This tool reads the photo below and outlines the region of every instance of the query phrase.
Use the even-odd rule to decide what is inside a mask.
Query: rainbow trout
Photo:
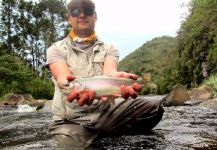
[[[96,93],[96,98],[99,98],[103,96],[121,96],[120,87],[122,85],[131,85],[136,82],[137,83],[143,86],[151,88],[156,88],[156,84],[150,81],[147,81],[150,79],[144,78],[139,78],[136,80],[131,79],[127,78],[121,78],[106,76],[92,76],[94,77],[90,77],[76,78],[75,80],[68,82],[62,90],[62,91],[64,94],[68,94],[73,90],[75,89],[80,90],[88,90],[86,89],[94,90]]]

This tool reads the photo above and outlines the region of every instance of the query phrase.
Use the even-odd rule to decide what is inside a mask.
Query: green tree
[[[179,70],[178,78],[180,78],[182,84],[186,84],[189,87],[200,84],[204,79],[208,78],[209,75],[217,71],[216,60],[216,39],[217,31],[216,27],[217,23],[217,0],[208,0],[204,1],[200,0],[193,0],[190,5],[190,14],[184,23],[183,22],[177,36],[178,40],[178,45],[179,59],[177,67],[177,70]]]
[[[11,52],[13,52],[13,43],[14,33],[12,32],[14,27],[16,15],[15,11],[16,5],[16,4],[15,0],[2,0],[1,5],[1,31],[1,37],[2,41],[4,41],[6,48]]]
[[[35,98],[44,98],[51,99],[53,94],[53,86],[51,81],[49,80],[45,80],[41,78],[36,76],[32,70],[29,67],[20,57],[12,55],[7,54],[0,56],[0,97],[5,97],[3,96],[9,93],[28,93],[32,94]]]

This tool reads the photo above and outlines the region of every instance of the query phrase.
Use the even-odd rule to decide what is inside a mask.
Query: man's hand
[[[124,72],[117,72],[115,73],[111,76],[122,78],[130,78],[136,80],[137,80],[138,76],[135,74]]]
[[[95,93],[96,95],[95,91],[91,90],[83,90],[81,91],[77,90],[73,90],[72,92],[68,94],[67,99],[70,103],[71,102],[75,99],[77,99],[78,104],[81,106],[85,105],[86,103],[88,106],[91,105],[95,97]]]
[[[136,83],[134,83],[130,86],[121,85],[120,89],[121,91],[122,96],[124,99],[128,99],[130,97],[135,98],[133,99],[137,98],[138,94],[136,93],[141,90],[141,85],[135,82]],[[117,72],[112,76],[116,77],[125,78],[130,78],[136,80],[137,80],[138,76],[135,74],[124,72]]]
[[[124,99],[128,99],[130,97],[134,98],[133,99],[137,98],[138,94],[136,93],[141,90],[141,85],[135,82],[136,83],[134,83],[130,86],[121,85],[120,89],[121,91],[122,96]]]
[[[89,90],[74,90],[68,94],[67,97],[67,101],[70,102],[71,102],[76,99],[79,105],[82,106],[86,104],[89,105],[91,105],[95,97],[95,91]],[[64,88],[64,85],[68,82],[73,81],[76,77],[72,75],[68,75],[67,77],[63,79],[64,78],[59,78],[59,80],[57,82],[60,88]]]
[[[86,103],[88,106],[91,105],[95,97],[95,91],[91,90],[81,90],[83,91],[77,90],[73,90],[72,92],[68,94],[67,98],[68,102],[72,102],[73,100],[77,99],[78,104],[81,106],[85,105]],[[76,77],[72,75],[68,76],[67,77],[68,82],[74,80]]]
[[[63,76],[58,78],[57,81],[57,85],[58,83],[59,88],[64,88],[65,84],[66,84],[70,81],[73,81],[76,77],[72,75],[68,75],[67,77]]]

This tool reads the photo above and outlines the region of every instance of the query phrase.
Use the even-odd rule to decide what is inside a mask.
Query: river
[[[165,107],[165,112],[162,120],[153,130],[150,134],[146,135],[128,135],[104,137],[100,137],[95,140],[92,145],[93,149],[120,150],[125,149],[134,150],[138,149],[165,150],[195,150],[217,149],[217,111],[206,108],[195,106],[177,106],[175,107]],[[19,112],[16,107],[6,106],[0,106],[0,149],[7,150],[47,150],[52,149],[52,144],[53,140],[47,135],[47,127],[51,122],[51,118],[52,114],[49,112]]]

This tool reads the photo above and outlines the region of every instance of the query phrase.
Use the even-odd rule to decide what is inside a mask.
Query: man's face
[[[79,7],[75,7],[71,9],[70,14],[68,17],[68,21],[69,23],[72,27],[75,33],[79,35],[80,34],[82,34],[84,36],[88,36],[94,31],[96,19],[96,14],[94,9],[88,6],[81,6]]]

